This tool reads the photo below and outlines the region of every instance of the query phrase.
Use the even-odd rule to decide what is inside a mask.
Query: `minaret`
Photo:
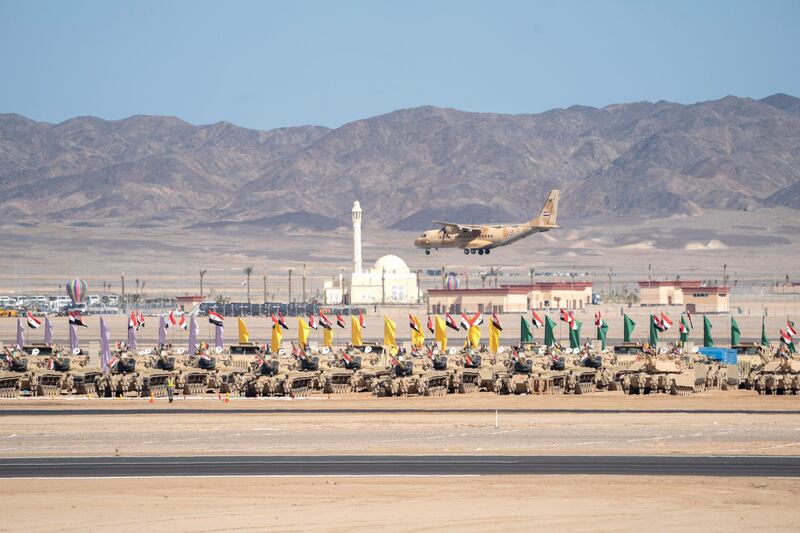
[[[358,201],[355,201],[352,210],[353,236],[354,269],[354,273],[359,274],[362,270],[361,239],[361,228],[362,210]]]

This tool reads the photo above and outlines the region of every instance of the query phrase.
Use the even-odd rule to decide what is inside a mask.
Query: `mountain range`
[[[0,206],[7,220],[84,225],[147,224],[182,226],[248,224],[265,227],[286,226],[322,230],[348,224],[353,200],[361,200],[366,224],[405,230],[426,228],[434,218],[463,222],[526,220],[535,216],[550,188],[562,188],[561,216],[566,220],[631,214],[655,217],[698,214],[705,209],[746,211],[782,206],[800,209],[800,98],[778,94],[759,100],[729,96],[722,99],[687,105],[663,101],[620,104],[599,108],[576,106],[534,114],[511,115],[469,112],[424,106],[355,121],[336,128],[306,126],[257,131],[225,123],[197,126],[173,117],[139,116],[113,121],[81,116],[58,124],[37,122],[15,114],[0,114]]]

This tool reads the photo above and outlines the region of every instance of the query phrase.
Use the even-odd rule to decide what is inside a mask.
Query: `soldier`
[[[167,391],[169,403],[173,403],[173,398],[175,386],[175,381],[172,375],[169,375],[169,376],[166,381]]]

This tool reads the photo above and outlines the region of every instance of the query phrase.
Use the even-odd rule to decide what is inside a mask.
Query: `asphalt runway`
[[[451,409],[423,408],[333,408],[314,409],[301,408],[177,408],[68,408],[59,409],[51,408],[0,408],[0,416],[95,416],[185,414],[190,415],[207,414],[382,414],[493,414],[497,411],[501,414],[736,414],[759,415],[800,415],[800,409],[782,410],[736,409],[677,409],[673,408],[629,409],[580,408],[576,409],[560,408],[511,408],[507,409],[475,408],[455,408]]]
[[[108,477],[193,477],[216,476],[399,476],[422,475],[453,476],[484,475],[632,475],[746,477],[800,477],[800,456],[574,456],[431,456],[230,456],[208,457],[136,457],[0,458],[0,478],[85,478]]]

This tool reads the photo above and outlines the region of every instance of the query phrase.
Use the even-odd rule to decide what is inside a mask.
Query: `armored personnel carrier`
[[[0,398],[12,398],[17,397],[24,391],[28,394],[33,394],[30,389],[31,374],[28,370],[28,359],[24,356],[22,352],[9,350],[6,346],[4,356],[0,364]]]
[[[749,388],[755,390],[761,395],[794,395],[800,393],[800,361],[794,359],[788,351],[778,350],[774,355],[770,356],[763,350],[761,355],[763,362],[760,366],[753,368],[748,377]]]
[[[481,389],[482,379],[480,371],[483,359],[482,355],[471,348],[466,348],[449,356],[448,360],[451,368],[450,391],[456,393],[470,393],[477,392]]]

